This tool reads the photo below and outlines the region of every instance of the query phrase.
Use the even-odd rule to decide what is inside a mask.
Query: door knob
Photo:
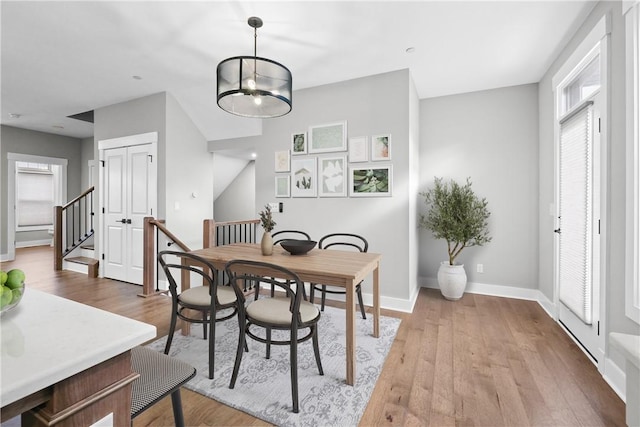
[[[120,220],[116,220],[116,222],[119,222],[125,224],[126,222],[126,218],[125,220],[124,218]]]
[[[559,228],[557,229],[555,229],[554,232],[560,234],[561,234],[561,229]]]

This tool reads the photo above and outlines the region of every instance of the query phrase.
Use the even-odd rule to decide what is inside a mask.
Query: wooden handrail
[[[151,220],[149,224],[154,225],[161,231],[170,239],[178,245],[183,251],[188,252],[192,250],[189,247],[181,241],[172,233],[164,226],[164,221],[161,222],[157,220]]]
[[[93,191],[94,191],[94,186],[91,187],[75,198],[64,205],[62,207],[63,210],[67,208],[75,203]]]

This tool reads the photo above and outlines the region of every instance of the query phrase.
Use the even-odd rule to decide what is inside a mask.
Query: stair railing
[[[93,201],[94,187],[92,186],[81,194],[63,206],[54,206],[54,270],[62,270],[63,258],[94,234],[94,220]]]
[[[165,220],[161,220],[145,216],[143,226],[143,293],[138,296],[146,297],[165,293],[168,291],[160,291],[158,283],[158,278],[155,273],[157,264],[157,255],[159,251],[158,241],[161,233],[169,240],[168,245],[177,245],[183,252],[189,252],[191,249],[179,239],[169,230],[165,227]]]

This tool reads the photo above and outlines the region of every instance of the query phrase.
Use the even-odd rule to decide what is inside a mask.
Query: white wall
[[[538,283],[538,123],[537,84],[531,84],[492,90],[420,100],[420,193],[431,187],[435,176],[456,180],[462,184],[470,176],[476,194],[487,199],[490,212],[489,227],[493,240],[485,246],[466,248],[456,260],[465,267],[469,282],[525,288],[536,288]],[[445,240],[435,240],[427,230],[422,230],[420,235],[419,260],[419,275],[431,282],[435,280],[440,262],[447,259]],[[423,196],[418,205],[421,213],[426,213]],[[477,263],[483,264],[484,274],[476,273]]]

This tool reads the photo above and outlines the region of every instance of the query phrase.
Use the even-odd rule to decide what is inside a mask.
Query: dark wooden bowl
[[[281,246],[292,255],[301,255],[305,254],[315,247],[317,241],[308,240],[304,240],[288,239],[281,242],[280,243]]]

